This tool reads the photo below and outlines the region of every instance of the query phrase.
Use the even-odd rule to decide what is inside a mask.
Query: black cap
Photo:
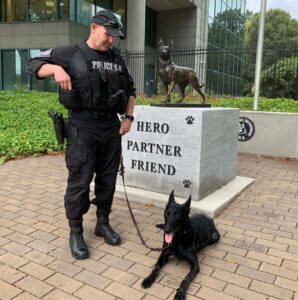
[[[108,33],[112,36],[116,37],[120,37],[122,39],[126,36],[122,33],[123,27],[121,23],[113,13],[109,10],[102,10],[98,12],[92,17],[91,23],[100,24],[98,25],[103,25]]]

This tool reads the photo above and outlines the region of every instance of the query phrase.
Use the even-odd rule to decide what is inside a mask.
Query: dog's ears
[[[162,47],[163,45],[163,40],[161,38],[159,41],[159,47]]]
[[[190,210],[191,198],[191,194],[188,199],[183,205],[183,207],[187,209],[188,210]]]
[[[173,47],[173,40],[171,40],[170,39],[169,44],[168,46],[171,51]]]
[[[164,229],[165,224],[156,224],[155,226],[158,228],[163,229]]]
[[[168,203],[172,203],[175,202],[174,191],[175,190],[172,190],[170,195],[169,198]]]

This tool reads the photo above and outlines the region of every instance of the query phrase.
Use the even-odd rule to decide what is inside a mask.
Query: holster
[[[49,110],[48,113],[50,117],[53,121],[54,128],[57,141],[59,145],[62,144],[64,144],[64,139],[67,139],[67,133],[65,121],[62,114],[58,112],[54,112],[53,110]]]

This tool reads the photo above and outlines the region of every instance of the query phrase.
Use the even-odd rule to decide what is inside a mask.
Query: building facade
[[[117,41],[116,45],[128,53],[136,52],[143,53],[148,50],[155,49],[161,37],[166,44],[170,39],[174,41],[175,49],[186,48],[194,48],[227,49],[229,43],[241,44],[243,40],[243,32],[235,32],[229,25],[225,11],[233,10],[234,21],[244,25],[243,15],[245,7],[245,0],[133,0],[0,0],[0,90],[9,90],[20,88],[56,91],[56,84],[50,79],[40,81],[29,77],[25,72],[25,65],[28,59],[40,51],[60,45],[79,42],[88,37],[91,16],[100,9],[105,8],[112,10],[121,20],[124,26],[126,37],[123,41]],[[155,60],[148,61],[144,58],[137,68],[142,70],[137,78],[140,93],[144,93],[143,86],[152,81],[151,77],[155,74]],[[208,81],[208,74],[213,74],[211,68],[217,67],[216,72],[221,72],[220,67],[214,60],[211,64],[207,65],[207,54],[198,58],[194,56],[189,64],[196,69],[200,68],[205,70],[199,75],[203,82]],[[131,67],[132,74],[137,70]],[[212,81],[211,85],[216,86]]]

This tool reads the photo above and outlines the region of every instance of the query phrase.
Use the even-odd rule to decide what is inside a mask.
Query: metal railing
[[[174,49],[172,53],[172,60],[176,65],[193,68],[198,76],[200,84],[205,83],[204,89],[205,93],[220,96],[230,96],[234,97],[246,95],[252,96],[254,89],[254,77],[255,71],[256,49],[238,49],[222,50],[209,47],[208,49],[200,48],[196,48]],[[273,97],[284,97],[298,99],[298,45],[287,45],[289,46],[264,48],[261,82],[261,89],[260,96]],[[146,49],[145,51],[125,52],[126,60],[136,84],[137,93],[150,96],[161,93],[160,84],[160,80],[158,76],[158,53],[156,49]]]

